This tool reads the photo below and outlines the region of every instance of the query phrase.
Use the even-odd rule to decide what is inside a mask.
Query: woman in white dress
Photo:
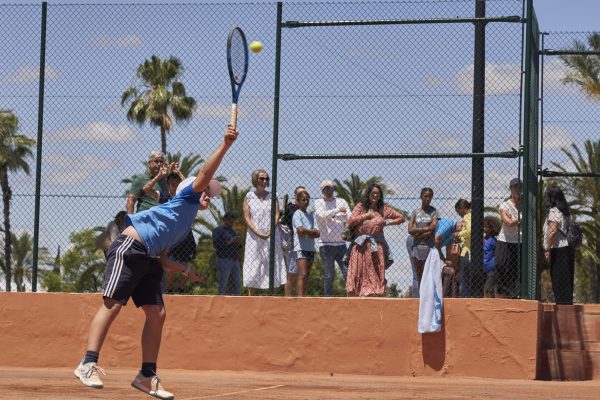
[[[269,174],[263,170],[255,170],[252,174],[252,184],[256,190],[248,192],[243,204],[243,213],[245,222],[247,226],[247,230],[243,268],[243,285],[248,288],[248,295],[254,295],[257,289],[269,289],[269,251],[271,220],[271,193],[266,190],[269,183]],[[286,283],[286,271],[281,246],[281,240],[278,230],[276,230],[275,243],[274,287],[278,287]],[[277,200],[275,220],[279,222],[279,204]]]

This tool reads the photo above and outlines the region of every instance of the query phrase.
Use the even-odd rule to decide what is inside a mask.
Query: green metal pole
[[[276,44],[275,72],[273,122],[272,168],[272,179],[271,224],[271,230],[269,256],[269,292],[272,296],[274,292],[275,252],[276,248],[275,231],[278,221],[276,221],[277,197],[277,183],[278,175],[277,171],[278,155],[279,112],[280,86],[281,45],[282,17],[282,2],[277,2],[277,9]]]
[[[485,135],[485,100],[486,50],[485,46],[486,32],[485,22],[476,22],[474,32],[475,36],[474,43],[474,62],[472,124],[472,153],[485,153],[484,141]],[[472,288],[473,270],[483,270],[483,230],[485,187],[485,165],[484,158],[473,158],[471,162],[472,166],[471,171],[471,242],[470,255],[471,266],[468,272]],[[475,17],[482,19],[486,16],[486,0],[475,0]],[[466,288],[470,296],[471,288]]]
[[[525,44],[525,79],[523,129],[523,143],[524,147],[523,168],[523,196],[521,201],[523,218],[521,222],[522,224],[522,250],[520,260],[520,269],[521,285],[520,290],[521,298],[534,298],[536,295],[529,290],[531,284],[529,270],[536,267],[530,264],[531,256],[531,252],[536,252],[536,248],[531,248],[530,241],[533,239],[530,225],[532,221],[531,213],[535,213],[535,201],[531,205],[532,189],[532,184],[537,184],[537,178],[532,182],[531,170],[537,172],[537,165],[531,165],[538,162],[532,152],[537,152],[537,148],[532,149],[532,135],[537,135],[537,132],[532,132],[533,121],[535,117],[533,114],[537,108],[533,106],[533,100],[537,101],[537,93],[533,93],[533,58],[534,54],[533,39],[533,0],[526,0],[527,16],[526,21]]]
[[[45,76],[46,35],[47,9],[47,2],[42,2],[41,38],[40,47],[39,85],[38,118],[37,146],[36,161],[36,173],[34,217],[33,249],[32,260],[32,291],[37,292],[38,263],[39,232],[40,210],[41,182],[42,150],[43,128],[44,98]]]

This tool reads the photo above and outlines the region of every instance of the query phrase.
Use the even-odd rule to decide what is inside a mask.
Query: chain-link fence
[[[542,300],[564,302],[574,294],[574,302],[600,302],[600,244],[599,240],[600,228],[600,144],[598,132],[600,121],[597,117],[600,110],[600,100],[597,81],[600,62],[599,34],[595,32],[548,32],[543,34],[542,69],[542,103],[543,109],[540,164],[541,172],[540,192],[544,194],[541,206],[540,242],[546,252],[544,257],[540,257]],[[573,250],[568,241],[569,226],[579,222],[582,228],[582,245]],[[558,187],[570,205],[562,205]]]
[[[224,189],[212,210],[203,213],[194,228],[194,245],[170,253],[208,277],[202,284],[193,287],[183,276],[169,275],[166,284],[168,291],[238,294],[250,287],[267,294],[271,264],[276,293],[284,294],[283,282],[292,281],[285,289],[310,295],[367,295],[416,296],[424,262],[436,242],[449,262],[445,269],[448,296],[517,296],[520,292],[520,193],[511,200],[511,180],[520,189],[523,82],[524,5],[521,0],[424,2],[215,4],[55,4],[47,5],[43,97],[39,97],[40,31],[43,9],[40,5],[0,5],[3,59],[0,70],[1,107],[19,117],[18,133],[35,139],[42,121],[41,155],[29,144],[33,157],[11,152],[19,160],[8,174],[10,205],[10,255],[3,240],[3,290],[38,290],[97,291],[102,287],[105,257],[100,248],[111,242],[106,223],[123,224],[121,211],[158,191],[157,203],[168,198],[168,187],[144,187],[158,170],[160,155],[150,153],[166,145],[166,163],[178,162],[183,176],[194,173],[221,139],[229,111],[230,93],[225,54],[225,38],[230,27],[241,25],[249,40],[263,41],[263,52],[251,54],[249,74],[240,98],[239,138],[218,170]],[[152,122],[131,109],[136,97],[126,89],[136,87],[139,93],[152,87],[135,73],[153,55],[164,61],[172,56],[180,60],[182,73],[177,79],[196,103],[191,117],[181,112]],[[283,195],[293,204],[295,187],[303,186],[310,195],[309,211],[322,237],[314,241],[307,234],[290,242],[279,226],[273,254],[269,255],[269,241],[256,234],[270,231],[270,209],[263,195],[261,178],[269,177],[278,194],[282,217],[294,228],[292,216],[284,210]],[[372,183],[388,205],[376,219],[360,209],[377,202],[364,197]],[[356,236],[368,235],[364,244],[345,242],[340,235],[348,218]],[[36,181],[35,156],[41,156],[38,231],[35,235]],[[299,212],[298,223],[310,228],[312,218]],[[243,207],[245,198],[252,228],[248,234]],[[449,254],[455,240],[463,243],[457,254]],[[329,202],[329,186],[342,204]],[[397,223],[384,228],[384,217]],[[390,251],[383,253],[382,233]],[[38,260],[37,278],[33,258]],[[305,282],[300,278],[310,269]]]

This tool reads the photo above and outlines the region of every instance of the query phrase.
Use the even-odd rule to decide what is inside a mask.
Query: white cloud
[[[420,79],[421,84],[425,85],[426,86],[432,86],[434,87],[444,85],[445,81],[441,76],[437,75],[426,75]]]
[[[143,41],[142,38],[136,35],[129,35],[127,36],[114,37],[106,36],[94,36],[89,38],[89,44],[94,47],[105,48],[116,48],[135,47],[139,47],[143,45]]]
[[[463,149],[463,144],[461,138],[454,133],[437,130],[425,130],[422,134],[424,141],[423,145],[427,150],[429,152],[448,152],[457,151]]]
[[[4,83],[12,83],[27,84],[34,83],[38,82],[39,78],[39,66],[33,65],[28,65],[20,68],[11,74],[6,76],[0,80]],[[59,75],[57,70],[50,66],[46,65],[45,70],[45,80],[59,80]]]
[[[574,84],[566,84],[562,83],[562,79],[566,76],[570,69],[559,59],[555,57],[550,62],[545,62],[543,71],[544,75],[543,78],[544,92],[553,92],[574,93],[582,91]]]
[[[100,158],[95,155],[77,155],[77,156],[66,154],[53,154],[44,157],[44,162],[48,171],[49,171],[44,178],[45,183],[55,186],[75,186],[83,182],[92,176],[96,176],[100,171],[110,169],[118,165],[118,161]]]
[[[563,147],[569,147],[574,141],[573,136],[569,130],[564,127],[557,125],[545,125],[544,127],[543,150],[558,150]]]
[[[514,64],[486,64],[486,72],[485,87],[486,95],[492,95],[515,94],[519,93],[521,81],[520,82],[521,70],[520,65]],[[469,64],[456,72],[454,76],[455,84],[458,90],[462,94],[473,94],[473,86],[474,64]]]
[[[115,143],[119,144],[136,142],[138,138],[132,129],[126,125],[112,125],[106,122],[98,121],[84,125],[68,128],[52,132],[48,135],[48,139],[54,141],[85,141],[107,143]]]

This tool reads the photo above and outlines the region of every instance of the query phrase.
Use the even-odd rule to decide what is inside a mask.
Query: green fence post
[[[277,9],[276,46],[275,71],[274,98],[273,119],[273,135],[272,158],[272,184],[271,188],[272,192],[271,211],[271,228],[269,262],[269,292],[272,296],[274,292],[275,247],[276,243],[275,236],[275,232],[277,222],[275,216],[276,216],[277,200],[276,194],[277,192],[277,174],[278,152],[279,115],[280,78],[281,48],[282,9],[282,2],[277,2]]]
[[[41,185],[42,149],[43,127],[44,99],[45,75],[46,32],[47,12],[47,2],[42,2],[41,36],[40,47],[39,85],[38,122],[37,139],[35,187],[34,226],[32,260],[32,291],[37,292],[38,263],[39,231],[40,209]]]

